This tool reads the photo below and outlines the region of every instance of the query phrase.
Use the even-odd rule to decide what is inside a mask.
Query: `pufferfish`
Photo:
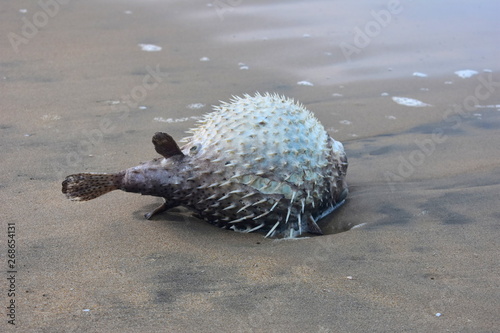
[[[348,163],[342,143],[331,138],[319,120],[301,104],[291,99],[275,94],[257,94],[253,96],[234,97],[229,103],[223,102],[201,120],[199,125],[189,132],[193,135],[182,140],[186,143],[181,149],[170,135],[160,132],[155,133],[152,139],[156,152],[163,156],[128,169],[112,174],[81,173],[67,176],[62,185],[62,191],[69,199],[85,201],[95,198],[116,189],[164,198],[164,204],[144,216],[148,219],[157,214],[177,206],[183,206],[195,212],[195,215],[219,227],[243,232],[261,231],[266,233],[266,237],[294,238],[305,233],[322,234],[317,222],[343,204],[348,193],[348,188],[345,180]]]

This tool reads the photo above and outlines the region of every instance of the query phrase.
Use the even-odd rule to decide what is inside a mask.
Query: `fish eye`
[[[190,155],[193,155],[197,153],[199,149],[199,145],[195,145],[191,147],[189,151]]]

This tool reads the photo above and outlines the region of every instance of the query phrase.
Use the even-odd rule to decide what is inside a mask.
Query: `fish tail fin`
[[[67,176],[65,180],[62,183],[62,193],[65,194],[68,199],[79,201],[85,201],[93,199],[116,189],[120,189],[124,178],[124,172],[113,174],[103,174],[83,173]]]

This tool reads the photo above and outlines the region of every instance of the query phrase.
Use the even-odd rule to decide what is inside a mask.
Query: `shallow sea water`
[[[18,327],[35,332],[169,331],[248,332],[363,332],[412,331],[494,332],[500,324],[498,196],[500,189],[500,83],[498,3],[494,1],[353,1],[144,1],[62,1],[44,9],[37,2],[21,1],[5,4],[0,13],[0,26],[4,36],[0,56],[2,173],[0,183],[5,222],[16,223],[18,244],[17,313]],[[320,223],[326,235],[295,241],[266,240],[261,234],[242,234],[220,230],[177,209],[146,222],[142,216],[158,204],[158,199],[114,192],[89,203],[68,202],[59,190],[65,175],[84,171],[113,172],[157,156],[150,141],[156,131],[167,131],[177,140],[220,100],[255,91],[279,93],[297,99],[318,116],[332,137],[343,142],[349,158],[348,181],[351,193],[343,207]],[[0,254],[5,259],[7,238],[2,236]],[[3,291],[2,303],[9,302]]]

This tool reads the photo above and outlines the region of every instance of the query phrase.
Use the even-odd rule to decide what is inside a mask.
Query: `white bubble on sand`
[[[138,108],[141,110],[143,110],[147,109],[147,106],[139,106]]]
[[[211,60],[207,57],[201,57],[199,60],[203,62],[206,62]]]
[[[159,122],[172,123],[184,122],[189,120],[189,117],[179,118],[171,118],[155,117],[154,120]]]
[[[53,114],[47,114],[45,115],[44,115],[40,118],[44,121],[53,121],[60,120],[61,118],[61,116]]]
[[[389,115],[385,116],[385,118],[391,120],[395,120],[396,118],[396,117],[392,115]]]
[[[238,62],[239,69],[242,70],[248,70],[249,68],[249,66],[244,63],[240,62],[239,64]]]
[[[413,107],[424,107],[431,106],[431,105],[415,99],[404,97],[399,97],[396,96],[392,97],[392,99],[395,103],[402,105]]]
[[[418,77],[428,77],[428,75],[424,73],[419,72],[415,72],[411,75]]]
[[[190,109],[199,109],[205,107],[205,104],[201,103],[193,103],[186,106],[186,107]]]
[[[22,13],[27,13],[27,9],[19,9],[19,12]]]
[[[308,81],[298,81],[297,84],[299,85],[310,86],[314,86],[314,84]]]
[[[332,96],[335,97],[342,97],[343,95],[339,93],[333,93]]]
[[[476,108],[495,108],[500,111],[500,104],[497,104],[493,105],[475,105]]]
[[[384,97],[387,96],[389,96],[389,93],[385,92],[382,92],[380,95]]]
[[[456,71],[453,73],[460,77],[466,79],[464,78],[469,78],[473,76],[474,75],[478,74],[478,72],[474,70],[466,69],[467,70],[462,70]]]
[[[161,51],[162,49],[162,47],[152,44],[138,44],[142,51],[151,52]]]
[[[171,118],[155,117],[153,120],[155,121],[169,123],[174,123],[185,122],[191,120],[198,120],[202,118],[203,117],[195,116],[191,116],[189,117],[175,118]]]

